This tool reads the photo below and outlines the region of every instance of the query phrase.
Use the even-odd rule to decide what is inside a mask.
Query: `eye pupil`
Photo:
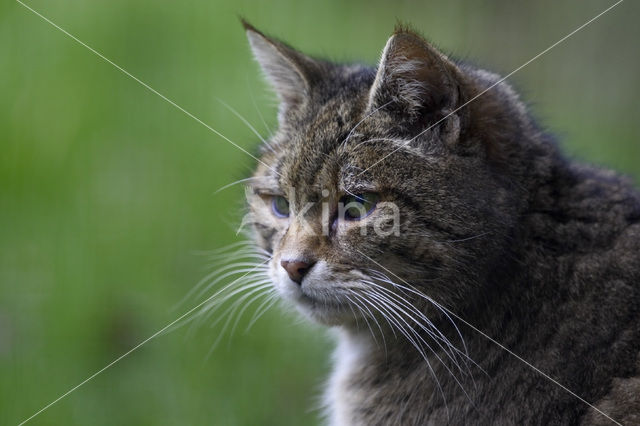
[[[360,210],[354,207],[351,207],[346,210],[347,215],[353,218],[361,217],[360,216]]]
[[[285,197],[281,196],[274,196],[272,202],[272,209],[276,216],[281,217],[288,217],[290,212],[289,203]]]
[[[342,202],[345,207],[344,214],[344,219],[349,220],[359,220],[367,216],[374,211],[379,197],[374,193],[362,193],[364,194],[350,195],[343,198]]]

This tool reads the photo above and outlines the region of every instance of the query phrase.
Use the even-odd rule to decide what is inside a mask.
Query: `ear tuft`
[[[258,30],[243,17],[242,16],[238,16],[239,21],[240,19],[241,24],[245,30],[245,31],[249,31],[250,30],[255,32],[259,32]]]
[[[413,35],[418,38],[424,40],[414,28],[409,24],[401,21],[397,21],[394,30],[393,34],[395,35],[404,33]]]

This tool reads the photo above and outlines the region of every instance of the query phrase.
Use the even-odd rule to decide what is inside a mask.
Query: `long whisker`
[[[208,320],[216,311],[220,307],[229,300],[238,294],[251,289],[259,285],[270,282],[270,281],[259,276],[257,277],[251,277],[251,280],[242,281],[237,283],[233,287],[229,287],[230,291],[220,298],[211,301],[210,304],[204,306],[199,314],[202,318],[202,320]]]
[[[262,297],[272,292],[272,284],[269,280],[265,286],[262,286],[255,290],[249,293],[247,296],[250,296],[257,292],[249,301],[244,304],[236,316],[236,319],[231,329],[230,334],[230,339],[234,334],[239,322],[246,311],[254,302],[258,300]]]
[[[384,287],[379,286],[380,289],[387,291],[385,295],[381,294],[378,295],[383,298],[389,303],[416,324],[416,325],[430,336],[438,346],[456,366],[462,374],[468,374],[473,377],[467,365],[467,372],[463,371],[458,360],[456,353],[461,353],[427,318],[427,317],[411,305]],[[427,328],[424,324],[413,316],[412,313],[422,319],[426,321],[431,328]],[[443,347],[440,341],[447,345],[447,348]],[[409,309],[409,313],[404,309]],[[461,359],[464,363],[465,358]]]
[[[378,298],[379,301],[384,302],[405,325],[412,330],[413,334],[432,351],[438,360],[442,362],[445,367],[453,376],[453,374],[442,360],[431,347],[414,329],[400,314],[401,313],[405,315],[410,319],[415,322],[434,339],[436,343],[453,362],[460,369],[461,373],[466,374],[460,368],[457,359],[451,355],[435,338],[435,336],[432,331],[426,328],[403,309],[396,304],[395,302],[379,292],[369,290],[364,293],[372,297]],[[400,311],[400,313],[396,312],[394,308]]]
[[[226,333],[229,326],[235,318],[230,334],[232,336],[239,322],[248,308],[263,296],[270,293],[275,293],[268,273],[269,269],[267,263],[272,255],[265,250],[256,246],[250,241],[241,241],[219,249],[205,253],[216,266],[215,270],[208,274],[193,287],[182,300],[184,301],[194,297],[199,299],[205,296],[211,289],[224,280],[243,274],[242,276],[232,281],[207,298],[198,311],[185,322],[191,322],[192,326],[187,336],[193,331],[195,326],[209,319],[221,309],[226,309],[209,326],[214,327],[226,318],[226,321],[219,332],[207,355],[207,359]],[[260,312],[256,312],[251,320],[252,325],[263,312],[263,308],[271,307],[267,303],[273,301],[273,294],[259,308]]]
[[[207,318],[224,303],[240,291],[250,288],[251,282],[255,282],[255,277],[247,276],[251,271],[244,275],[228,284],[206,299],[204,300],[207,302],[202,304],[198,312],[191,317],[188,321],[193,323],[193,324],[189,331],[188,335],[191,335],[196,324],[201,324],[204,319],[205,313]]]
[[[187,322],[192,322],[195,318],[200,318],[205,311],[225,300],[232,288],[248,283],[257,277],[264,276],[268,269],[267,262],[270,258],[263,249],[256,247],[249,241],[240,241],[221,248],[203,253],[215,261],[222,260],[221,266],[212,272],[208,274],[189,291],[178,304],[178,306],[184,303],[198,293],[195,298],[199,300],[213,287],[221,281],[239,274],[245,275],[233,281],[207,298],[207,302],[198,314],[191,317]],[[257,275],[246,277],[249,272],[256,272]],[[191,335],[192,327],[186,336]]]
[[[451,344],[448,338],[442,334],[438,328],[433,325],[427,318],[423,316],[432,328],[442,337],[442,341],[455,352],[462,357],[462,361],[465,363],[468,373],[472,380],[474,388],[476,387],[476,383],[472,373],[466,362],[470,362],[484,374],[488,376],[488,373],[474,360],[470,357],[466,343],[460,331],[455,323],[448,313],[444,311],[444,315],[453,326],[460,339],[463,346],[463,350],[458,349],[455,345]],[[445,309],[439,304],[415,288],[410,288],[396,283],[392,281],[378,271],[372,270],[378,274],[381,280],[388,283],[402,291],[406,290],[410,293],[417,295],[426,300],[442,312]],[[394,294],[389,290],[383,287],[382,287],[386,292]]]
[[[418,333],[414,331],[412,326],[405,321],[401,315],[394,311],[396,315],[406,326],[412,330],[417,339],[425,345],[452,377],[472,404],[474,403],[464,387],[457,377],[444,361]],[[387,305],[391,309],[395,308],[399,310],[410,318],[412,317],[390,300],[383,295],[372,291],[366,291],[367,294],[372,297],[380,297]],[[436,343],[451,360],[461,373],[462,374],[466,374],[460,366],[457,360],[434,339]],[[423,328],[429,334],[433,336],[433,332]]]
[[[344,297],[351,303],[348,303],[348,306],[352,313],[354,320],[355,318],[356,324],[356,329],[359,330],[360,330],[360,326],[358,318],[358,316],[353,308],[354,305],[352,300],[350,299],[348,295],[345,294]],[[375,335],[372,334],[374,339],[375,339]]]
[[[264,177],[260,176],[252,176],[254,177],[249,177],[237,180],[223,186],[218,189],[213,193],[214,195],[226,189],[238,184],[250,181],[264,179]]]
[[[270,253],[260,247],[256,246],[250,241],[242,241],[241,243],[233,244],[231,245],[236,247],[234,247],[234,251],[230,250],[219,251],[211,252],[201,252],[211,261],[215,261],[221,259],[225,259],[231,256],[235,256],[238,254],[242,254],[247,253],[254,254],[257,256],[270,257]]]
[[[410,286],[410,287],[399,284],[391,280],[385,275],[378,271],[371,269],[371,271],[377,274],[380,280],[386,282],[395,287],[409,292],[420,297],[429,302],[439,310],[448,320],[451,323],[459,337],[463,346],[465,354],[468,354],[468,349],[465,341],[459,329],[447,311],[441,305],[431,298],[415,288],[416,287]],[[363,254],[364,256],[373,261],[374,260],[367,256]],[[378,263],[374,261],[376,264]]]
[[[245,329],[245,333],[249,331],[253,325],[257,322],[259,318],[267,312],[274,304],[278,302],[278,295],[275,290],[271,290],[271,294],[265,298],[265,300],[258,307],[255,311],[246,328]]]
[[[361,299],[377,310],[389,324],[393,330],[394,326],[410,343],[419,353],[424,360],[430,372],[443,399],[447,413],[449,413],[448,405],[445,394],[435,372],[432,367],[430,362],[422,347],[409,333],[412,330],[409,326],[409,331],[405,329],[403,325],[396,318],[393,311],[388,309],[381,301],[363,297]]]
[[[262,141],[266,147],[272,151],[272,152],[277,153],[274,149],[269,143],[255,128],[249,121],[236,110],[232,107],[220,99],[218,97],[217,100],[238,118]]]
[[[170,332],[189,323],[193,323],[196,318],[200,317],[203,309],[212,304],[214,300],[232,288],[238,285],[238,283],[246,282],[248,275],[253,272],[265,267],[266,261],[261,264],[256,264],[254,268],[249,270],[245,273],[232,281],[225,286],[208,297],[189,311],[189,315],[184,315],[172,323],[163,330],[163,333]],[[189,335],[188,331],[187,335]]]
[[[358,319],[358,314],[357,316],[352,306],[355,306],[362,315],[362,317],[364,320],[376,345],[379,347],[379,343],[375,334],[372,329],[367,317],[362,309],[358,303],[351,298],[346,294],[343,296],[350,302],[348,305],[356,321],[356,328],[360,331],[360,327]],[[387,353],[386,344],[385,342],[385,354]],[[352,293],[354,291],[347,291]],[[381,333],[382,337],[384,335]]]
[[[229,265],[216,272],[215,274],[211,274],[207,279],[220,273],[226,272],[222,274],[217,276],[214,280],[210,282],[203,288],[200,291],[196,297],[198,299],[201,297],[214,286],[221,281],[231,276],[243,273],[253,265],[256,263],[248,262],[239,262],[234,264]],[[263,272],[264,274],[265,270],[257,272]],[[207,282],[206,280],[203,282]]]
[[[380,313],[387,313],[388,320],[391,320],[395,324],[397,328],[416,348],[427,362],[426,356],[420,344],[420,339],[425,345],[429,346],[421,337],[417,335],[413,329],[402,318],[398,316],[393,309],[390,309],[389,305],[383,300],[378,298],[371,292],[365,292],[366,295],[374,298],[374,300],[368,299],[370,303],[377,303],[382,310],[378,309]],[[414,336],[417,336],[419,340],[415,340],[415,337],[409,336],[408,331]],[[405,329],[402,323],[406,325],[408,329]],[[403,323],[398,322],[398,319],[402,321]]]
[[[384,333],[377,319],[371,311],[366,304],[360,303],[356,300],[353,299],[346,296],[349,301],[355,305],[357,309],[359,309],[362,314],[365,321],[375,341],[377,346],[379,346],[376,336],[372,329],[366,313],[370,314],[368,315],[375,324],[380,332],[380,334],[383,344],[385,350],[385,354],[387,354],[387,349],[386,340],[384,336]],[[349,293],[350,293],[357,297],[357,293],[353,290],[349,289]],[[364,310],[368,311],[365,313]]]
[[[273,138],[273,133],[272,131],[267,124],[261,111],[256,102],[255,98],[247,80],[247,84],[248,90],[252,103],[256,110],[260,119],[264,126],[266,131],[269,136],[269,138]]]
[[[226,317],[227,319],[219,333],[216,339],[213,343],[207,355],[208,358],[213,352],[220,342],[231,322],[233,318],[233,314],[238,308],[241,303],[252,295],[250,294],[245,294],[240,297],[219,316],[210,326],[211,329],[216,326],[220,321]],[[244,291],[254,287],[253,292],[266,288],[270,283],[263,284],[258,283],[251,287],[240,289]],[[218,309],[216,306],[214,310],[207,315],[207,318],[214,312]]]
[[[364,282],[385,292],[386,296],[390,298],[404,308],[409,310],[409,312],[402,311],[422,329],[432,337],[438,345],[456,365],[460,368],[457,362],[456,354],[460,355],[466,366],[466,361],[470,361],[483,372],[485,371],[469,356],[468,351],[462,351],[453,345],[447,337],[430,321],[426,315],[413,306],[409,301],[388,289],[373,282],[366,280]],[[415,315],[426,323],[430,328],[426,328],[424,325],[410,314]],[[440,345],[439,340],[449,347],[449,351]],[[467,365],[468,374],[473,378],[471,371]]]
[[[251,241],[247,240],[241,240],[216,249],[203,251],[196,251],[196,253],[208,256],[210,255],[214,256],[228,252],[238,247],[245,246],[249,246],[253,245]]]

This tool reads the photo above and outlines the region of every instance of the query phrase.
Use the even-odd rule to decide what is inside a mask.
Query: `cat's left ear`
[[[429,125],[456,109],[463,101],[463,74],[453,62],[419,35],[405,28],[398,28],[388,41],[383,51],[375,79],[369,93],[368,110],[372,111],[379,108],[398,113],[399,118],[407,120],[413,125]]]
[[[309,99],[314,84],[320,79],[322,68],[322,63],[299,52],[287,45],[262,33],[246,21],[242,20],[254,56],[261,67],[268,81],[275,91],[280,101],[280,111],[279,115],[280,121],[289,109],[299,107]]]

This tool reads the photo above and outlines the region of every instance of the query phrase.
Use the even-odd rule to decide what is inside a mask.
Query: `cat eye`
[[[277,195],[272,197],[272,210],[276,216],[281,218],[288,217],[290,212],[289,202],[286,198],[282,196]]]
[[[375,209],[379,198],[379,194],[369,192],[364,194],[349,195],[342,198],[341,202],[345,208],[344,213],[344,220],[359,220],[371,214]]]

